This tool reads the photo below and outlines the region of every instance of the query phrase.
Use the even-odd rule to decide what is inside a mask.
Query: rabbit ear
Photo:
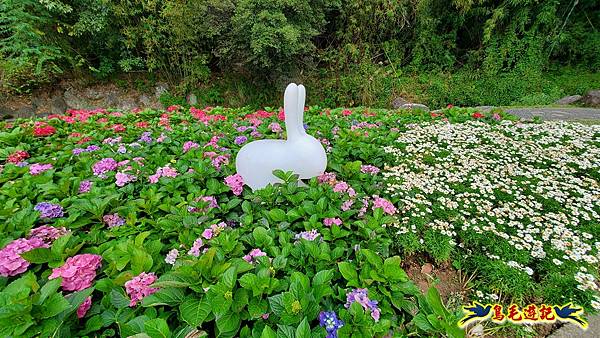
[[[298,119],[298,86],[294,83],[290,83],[287,87],[285,91],[284,98],[284,104],[285,122],[287,134],[288,139],[292,139],[299,136]]]
[[[303,121],[304,117],[304,111],[305,99],[306,95],[305,92],[305,88],[303,85],[299,85],[298,88],[298,107],[297,114],[298,124],[299,130],[301,134],[305,134],[304,123]]]

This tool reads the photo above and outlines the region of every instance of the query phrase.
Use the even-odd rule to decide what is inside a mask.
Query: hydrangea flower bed
[[[465,336],[456,324],[461,313],[444,308],[435,287],[422,294],[401,267],[406,254],[424,253],[468,271],[479,269],[478,291],[510,299],[556,301],[571,299],[591,309],[595,306],[597,265],[599,128],[562,124],[525,124],[501,113],[482,114],[471,109],[450,108],[436,114],[377,110],[308,109],[305,115],[307,131],[322,141],[328,155],[328,171],[299,188],[293,173],[277,172],[283,183],[253,193],[235,172],[235,154],[246,143],[259,138],[284,138],[283,112],[170,106],[166,111],[75,111],[41,120],[20,120],[0,125],[0,224],[3,232],[0,247],[0,301],[4,311],[0,319],[0,336],[53,336],[248,337],[388,337],[406,335]]]

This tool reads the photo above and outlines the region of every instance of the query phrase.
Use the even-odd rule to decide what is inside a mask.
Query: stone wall
[[[35,91],[28,95],[0,98],[0,120],[5,119],[24,117],[45,116],[52,114],[62,114],[68,109],[80,109],[111,108],[119,110],[129,110],[137,107],[142,108],[162,108],[159,99],[162,94],[167,91],[168,87],[166,83],[157,83],[150,92],[142,92],[131,89],[125,89],[110,83],[106,84],[82,85],[70,82],[59,84],[53,87]]]

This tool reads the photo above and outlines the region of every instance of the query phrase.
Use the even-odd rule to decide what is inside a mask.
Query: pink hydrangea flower
[[[208,228],[203,231],[202,236],[203,237],[206,239],[211,239],[213,236],[214,235],[212,229]]]
[[[362,173],[377,174],[380,170],[379,168],[372,165],[362,165],[361,167],[361,171]]]
[[[179,251],[177,249],[173,249],[169,251],[165,258],[165,262],[171,265],[174,265],[179,255]]]
[[[67,291],[79,291],[91,286],[93,281],[96,276],[96,271],[100,266],[102,261],[102,257],[94,254],[80,254],[67,259],[64,265],[58,268],[54,268],[51,275],[47,278],[52,279],[62,277],[63,279],[61,284],[63,289]]]
[[[213,136],[209,142],[204,145],[204,147],[208,147],[211,146],[215,148],[219,147],[218,146],[218,142],[220,138],[219,136]]]
[[[191,212],[205,212],[213,208],[218,208],[218,203],[215,197],[211,196],[205,196],[203,197],[198,198],[195,200],[196,202],[201,201],[208,202],[208,206],[206,208],[188,207],[188,211]]]
[[[33,249],[43,247],[47,249],[48,245],[38,238],[33,238],[27,239],[21,238],[13,241],[0,250],[0,276],[6,277],[18,275],[26,271],[30,264],[30,263],[21,257],[20,254],[27,252]]]
[[[243,256],[243,259],[249,263],[253,263],[254,262],[256,257],[266,256],[267,254],[261,250],[257,248],[256,249],[252,249],[247,255]]]
[[[319,183],[323,183],[332,184],[336,181],[336,174],[334,173],[329,173],[325,172],[317,177],[319,182]]]
[[[91,295],[84,300],[84,302],[78,307],[77,312],[77,317],[82,319],[91,307],[92,303],[92,300]]]
[[[192,246],[188,252],[188,256],[189,255],[196,257],[199,257],[200,253],[200,249],[202,248],[203,244],[203,242],[201,238],[199,238],[195,240]]]
[[[162,176],[165,177],[173,178],[178,176],[178,174],[177,170],[167,165],[168,166],[163,167],[162,170]]]
[[[280,124],[276,122],[271,122],[268,127],[272,132],[277,133],[282,132],[283,130]]]
[[[382,208],[384,212],[390,215],[391,215],[395,214],[397,210],[395,206],[389,201],[383,198],[377,197],[379,196],[374,196],[373,207],[373,209],[380,208]]]
[[[122,187],[126,185],[126,184],[134,181],[138,178],[137,177],[133,175],[121,172],[118,172],[115,176],[116,181],[115,183],[118,187]]]
[[[346,182],[341,181],[341,182],[336,183],[333,189],[334,192],[345,192],[348,190],[349,186]]]
[[[52,164],[39,164],[35,163],[37,164],[32,164],[29,168],[29,173],[32,175],[37,175],[53,168]]]
[[[47,225],[43,225],[38,227],[31,230],[28,238],[37,238],[41,240],[46,244],[49,245],[55,240],[65,235],[69,232],[66,228],[62,227],[55,227]]]
[[[327,226],[329,227],[335,224],[335,225],[339,226],[343,223],[341,219],[337,218],[325,218],[323,222],[325,226]]]
[[[350,209],[354,203],[354,201],[355,200],[351,199],[344,202],[343,203],[341,207],[341,209],[342,211],[346,211]]]
[[[241,195],[243,188],[244,182],[242,176],[238,174],[234,174],[236,175],[231,175],[225,178],[225,184],[231,188],[232,192],[236,195]]]
[[[210,239],[217,236],[221,231],[227,227],[227,223],[221,222],[217,224],[213,224],[208,228],[203,231],[202,236],[206,239]]]
[[[369,204],[369,200],[368,197],[366,197],[362,199],[362,201],[363,205],[359,211],[359,212],[358,216],[360,217],[364,216],[367,210]]]
[[[155,174],[148,177],[150,183],[157,183],[160,177],[168,177],[173,178],[179,175],[176,169],[172,168],[168,165],[164,167],[162,167],[157,169]]]
[[[154,273],[147,273],[143,272],[128,281],[124,284],[126,291],[131,300],[129,307],[135,307],[139,301],[148,296],[154,293],[160,289],[158,288],[153,288],[149,286],[155,282],[157,278]]]
[[[199,144],[196,143],[191,141],[188,141],[184,143],[183,148],[183,152],[185,153],[192,149],[199,148]]]

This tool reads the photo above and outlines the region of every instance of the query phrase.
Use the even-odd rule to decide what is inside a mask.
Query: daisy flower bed
[[[511,301],[519,304],[572,301],[593,312],[597,305],[598,239],[600,132],[599,127],[560,123],[523,123],[500,112],[482,114],[472,109],[451,108],[435,113],[310,108],[305,112],[306,130],[322,142],[328,157],[328,171],[298,187],[294,173],[275,172],[284,183],[252,192],[235,171],[235,157],[241,146],[255,139],[284,139],[283,111],[170,106],[166,111],[149,110],[124,112],[100,109],[73,111],[45,118],[0,123],[0,271],[0,336],[275,337],[390,337],[411,335],[463,337],[466,333],[457,326],[462,311],[445,308],[436,287],[421,291],[402,268],[405,257],[421,255],[477,275],[469,299]]]

